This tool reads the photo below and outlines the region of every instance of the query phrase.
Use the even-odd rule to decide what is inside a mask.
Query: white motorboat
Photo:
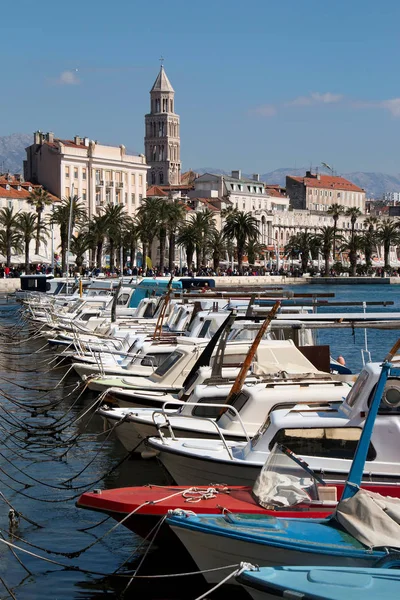
[[[367,363],[346,399],[339,407],[322,402],[320,406],[301,404],[290,407],[280,407],[272,410],[250,443],[235,443],[224,439],[216,440],[173,438],[166,437],[149,439],[148,444],[155,450],[164,466],[179,485],[204,484],[219,482],[236,485],[252,485],[275,443],[282,443],[301,456],[314,471],[321,473],[328,479],[345,479],[367,414],[370,398],[379,378],[380,363]],[[390,481],[400,476],[400,380],[395,377],[388,379],[375,425],[365,468],[365,476],[375,481]]]
[[[351,387],[349,383],[334,380],[329,374],[319,373],[315,368],[294,345],[292,341],[269,340],[261,342],[241,394],[226,405],[227,398],[232,387],[233,381],[225,378],[230,374],[223,370],[222,377],[217,383],[210,380],[211,368],[201,368],[192,395],[186,389],[183,393],[186,400],[178,409],[162,407],[156,412],[152,409],[101,407],[98,412],[112,425],[121,420],[125,421],[116,429],[116,435],[128,450],[134,448],[140,440],[157,434],[160,429],[167,433],[172,428],[171,434],[176,438],[207,438],[246,441],[256,433],[265,418],[274,407],[282,405],[293,406],[300,402],[318,403],[341,402],[347,395]],[[164,402],[170,404],[175,398],[166,395]],[[227,361],[232,350],[232,343],[227,346]],[[142,391],[134,393],[142,397],[146,394]],[[113,398],[114,390],[110,390],[109,397]],[[224,410],[224,406],[228,406],[230,410]],[[238,369],[229,376],[237,374]]]

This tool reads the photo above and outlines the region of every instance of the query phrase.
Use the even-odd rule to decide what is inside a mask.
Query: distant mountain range
[[[23,161],[26,157],[25,148],[33,142],[33,134],[11,134],[11,135],[0,137],[0,172],[21,173],[23,169]]]
[[[0,137],[0,172],[22,173],[23,167],[23,161],[26,157],[25,148],[33,142],[33,134],[11,134],[11,135]],[[359,186],[366,190],[367,196],[373,198],[380,199],[385,192],[400,191],[400,174],[396,175],[391,175],[378,172],[359,172],[353,172],[343,173],[342,175]],[[260,179],[265,182],[272,184],[285,185],[286,175],[303,176],[308,168],[293,168],[287,167],[268,172],[260,175]],[[214,167],[192,169],[198,173],[204,173],[208,172],[229,175],[230,173]],[[242,174],[251,178],[252,174]]]
[[[377,172],[350,172],[340,174],[365,190],[368,198],[380,199],[385,192],[393,192],[400,191],[400,175],[393,175]],[[286,175],[303,176],[308,168],[307,167],[299,168],[295,168],[285,167],[259,175],[261,180],[270,184],[275,184],[285,186],[286,179]],[[213,173],[230,175],[230,172],[224,171],[220,169],[211,167],[192,169],[196,172],[201,174],[206,173]],[[252,178],[252,174],[243,173],[244,177]]]

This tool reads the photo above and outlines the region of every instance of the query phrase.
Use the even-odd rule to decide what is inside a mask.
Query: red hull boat
[[[252,488],[236,486],[229,487],[218,485],[211,487],[202,486],[190,488],[179,486],[172,486],[168,487],[147,485],[149,486],[131,487],[87,492],[82,495],[77,502],[77,507],[98,511],[108,515],[119,521],[125,520],[123,525],[142,537],[147,537],[163,516],[167,514],[169,510],[179,509],[204,514],[236,513],[259,514],[285,518],[289,517],[324,518],[330,515],[336,509],[336,502],[313,501],[309,503],[299,503],[291,507],[284,507],[264,508],[257,503],[252,494]],[[384,496],[400,497],[400,485],[370,484],[361,487]],[[161,537],[169,536],[169,528],[163,526],[157,534],[158,543],[162,542]],[[336,487],[336,497],[340,498],[344,487],[343,483],[333,484],[329,483],[329,488]]]

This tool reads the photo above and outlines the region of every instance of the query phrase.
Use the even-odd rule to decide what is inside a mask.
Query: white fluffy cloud
[[[77,73],[77,69],[75,70],[66,70],[62,72],[57,80],[57,82],[61,85],[76,85],[80,83],[80,81],[76,73]]]
[[[343,100],[343,95],[329,92],[322,93],[318,92],[314,92],[306,96],[300,96],[296,98],[285,103],[285,106],[311,106],[319,104],[332,104],[337,103]]]

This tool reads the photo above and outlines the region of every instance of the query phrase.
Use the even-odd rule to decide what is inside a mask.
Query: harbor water
[[[77,390],[78,377],[68,371],[68,365],[58,365],[54,352],[44,347],[44,338],[31,339],[20,322],[19,304],[0,304],[0,387],[2,396],[0,410],[0,599],[11,598],[7,588],[19,600],[76,600],[119,597],[125,588],[124,597],[183,600],[195,598],[206,589],[200,576],[152,579],[149,575],[194,571],[194,565],[185,558],[152,546],[137,574],[143,577],[129,584],[129,575],[138,565],[148,545],[121,525],[110,531],[116,522],[101,514],[76,508],[75,503],[80,494],[87,490],[153,483],[162,485],[168,483],[168,479],[155,460],[127,459],[125,450],[92,409],[97,397],[93,394]],[[296,286],[292,291],[311,293],[335,293],[335,301],[393,301],[394,305],[386,308],[375,306],[366,310],[375,312],[400,311],[399,287],[392,285],[340,286]],[[318,343],[330,345],[332,357],[344,356],[347,365],[356,372],[362,368],[362,350],[366,343],[364,329],[330,329],[318,332]],[[368,330],[367,343],[373,360],[381,360],[399,336],[399,331]],[[362,307],[326,307],[325,312],[362,312]],[[10,506],[23,515],[16,521],[10,521]],[[26,551],[14,550],[18,561],[6,541]],[[229,598],[245,597],[238,588]],[[211,597],[226,598],[222,589]]]

